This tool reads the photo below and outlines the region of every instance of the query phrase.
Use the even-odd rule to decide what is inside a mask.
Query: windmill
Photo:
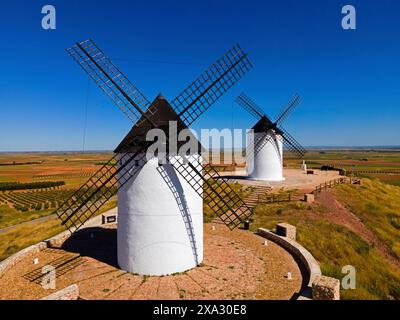
[[[248,135],[247,150],[253,150],[247,153],[248,174],[250,179],[270,181],[280,181],[284,180],[283,173],[283,145],[289,150],[293,152],[297,158],[302,158],[306,151],[281,125],[286,120],[288,116],[300,102],[300,96],[296,94],[282,110],[278,115],[275,122],[270,119],[263,110],[246,95],[242,92],[235,101],[259,121],[252,128],[254,135]]]
[[[64,226],[74,233],[89,219],[118,191],[118,207],[119,217],[117,234],[118,260],[119,267],[129,272],[148,275],[161,275],[184,271],[201,263],[203,256],[203,199],[207,202],[210,208],[230,229],[234,229],[244,222],[252,213],[234,190],[226,182],[221,179],[217,171],[210,166],[204,165],[200,151],[184,151],[178,154],[170,154],[169,148],[164,155],[159,156],[167,161],[161,161],[157,155],[148,160],[147,152],[153,143],[145,138],[151,129],[162,130],[166,135],[166,145],[174,138],[169,136],[168,127],[172,122],[176,125],[176,135],[186,129],[204,113],[207,109],[252,68],[246,53],[237,45],[228,51],[191,84],[170,103],[161,94],[151,103],[138,88],[134,86],[91,39],[76,44],[66,50],[83,69],[126,115],[135,124],[115,150],[115,155],[55,211]]]

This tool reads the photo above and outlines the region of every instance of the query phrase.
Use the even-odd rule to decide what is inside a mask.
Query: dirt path
[[[326,207],[327,211],[325,214],[327,219],[334,223],[345,227],[352,231],[358,235],[372,245],[388,260],[396,266],[400,267],[400,262],[389,247],[381,240],[369,229],[365,225],[358,217],[349,210],[342,205],[334,196],[330,191],[320,193],[322,194],[318,194],[317,201]]]

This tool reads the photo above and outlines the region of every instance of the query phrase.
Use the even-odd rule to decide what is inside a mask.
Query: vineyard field
[[[6,205],[19,211],[26,211],[35,210],[37,211],[50,209],[54,209],[60,206],[75,190],[73,189],[65,189],[63,190],[50,190],[42,191],[34,190],[36,191],[10,192],[6,192],[0,193],[0,205]]]

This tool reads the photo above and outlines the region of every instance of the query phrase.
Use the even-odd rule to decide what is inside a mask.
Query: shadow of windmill
[[[183,220],[187,233],[191,246],[195,263],[198,265],[199,263],[197,246],[191,214],[189,210],[183,189],[178,177],[172,165],[162,165],[156,168],[171,191],[174,197],[177,204]]]
[[[99,227],[88,228],[82,229],[72,234],[62,245],[60,249],[70,252],[79,254],[81,256],[89,257],[114,267],[118,268],[117,255],[117,230]]]

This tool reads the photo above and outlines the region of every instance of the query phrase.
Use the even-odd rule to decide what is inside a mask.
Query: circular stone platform
[[[13,267],[6,271],[0,278],[0,299],[39,299],[75,283],[79,286],[81,299],[288,299],[297,297],[305,281],[299,266],[291,255],[275,243],[268,241],[268,246],[264,245],[265,239],[248,231],[240,230],[230,231],[224,225],[214,224],[204,224],[204,262],[199,266],[183,273],[159,277],[147,277],[131,274],[119,269],[116,264],[116,227],[104,228],[100,227],[86,229],[70,238],[59,248],[46,249],[38,253],[28,255]],[[57,276],[55,289],[43,289],[42,284],[43,279],[42,268],[46,265],[54,265]],[[293,275],[291,281],[286,278],[288,271]],[[39,258],[39,264],[33,265],[34,258]]]

